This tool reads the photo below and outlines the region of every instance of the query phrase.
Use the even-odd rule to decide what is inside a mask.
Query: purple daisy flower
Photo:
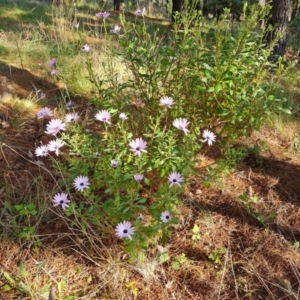
[[[189,130],[185,128],[189,125],[189,121],[188,123],[187,119],[183,118],[178,118],[173,121],[173,126],[174,126],[180,130],[181,130],[187,135],[189,132]]]
[[[140,9],[135,12],[135,14],[139,16],[143,16],[146,12],[146,8],[145,7],[142,9]]]
[[[148,152],[145,150],[147,147],[147,142],[145,142],[142,138],[138,138],[136,139],[131,141],[129,144],[131,148],[130,150],[134,152],[134,155],[138,155],[139,157],[141,156],[141,152]]]
[[[48,156],[49,152],[48,146],[47,145],[43,145],[35,149],[35,153],[37,157],[40,156],[44,157]]]
[[[85,189],[90,187],[88,186],[90,185],[88,177],[84,176],[79,176],[77,177],[76,177],[73,183],[74,187],[81,192]]]
[[[46,94],[42,92],[40,95],[40,99],[45,99],[46,98]]]
[[[71,101],[71,100],[67,102],[66,105],[67,109],[69,109],[73,107],[75,106],[73,105],[75,105],[73,101]]]
[[[109,111],[105,110],[101,110],[103,111],[99,111],[95,116],[96,119],[102,122],[109,124],[111,124],[110,119],[111,119],[111,115]]]
[[[142,99],[138,99],[137,102],[137,106],[140,107],[144,107],[145,105],[145,101]]]
[[[103,11],[105,12],[100,12],[96,14],[96,17],[100,19],[105,19],[111,14],[109,12]]]
[[[58,73],[58,70],[55,69],[51,71],[50,74],[53,75],[58,75],[59,71]]]
[[[202,135],[203,137],[202,143],[203,142],[207,142],[210,147],[214,141],[215,143],[216,137],[216,135],[212,132],[206,129],[205,129]]]
[[[134,174],[134,178],[136,182],[141,182],[143,180],[144,176],[143,174]]]
[[[56,58],[52,58],[49,62],[48,64],[50,68],[51,68],[55,67],[57,62]]]
[[[65,126],[67,125],[59,119],[53,119],[47,124],[45,133],[52,135],[56,135],[59,131],[63,131],[66,130]]]
[[[181,186],[181,184],[180,183],[184,181],[184,180],[181,174],[176,172],[172,172],[168,177],[168,178],[170,182],[170,183],[169,187],[171,187],[175,185],[177,186]]]
[[[69,206],[70,200],[68,199],[68,195],[64,193],[60,193],[56,194],[52,200],[54,202],[53,206],[55,207],[59,205],[61,205],[63,210]]]
[[[135,228],[133,227],[132,226],[130,222],[126,221],[122,222],[117,225],[115,231],[116,231],[116,235],[120,238],[127,238],[132,239],[132,237],[131,237],[134,233],[135,232]]]
[[[49,142],[48,147],[49,151],[55,152],[58,157],[59,153],[59,149],[64,146],[64,143],[59,139],[55,139],[57,140],[53,140]]]
[[[165,211],[161,213],[160,220],[165,223],[169,222],[172,218],[172,217],[169,211]]]
[[[37,118],[39,119],[50,116],[53,116],[53,113],[51,109],[47,107],[45,107],[43,108],[37,112]]]

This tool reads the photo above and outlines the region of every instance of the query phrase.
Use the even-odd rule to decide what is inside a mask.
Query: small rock
[[[197,189],[196,191],[196,195],[198,195],[202,194],[202,193],[201,189]]]
[[[8,85],[6,86],[9,91],[13,91],[15,89],[12,85]]]
[[[5,83],[6,83],[8,79],[6,79],[8,78],[4,76],[0,76],[0,83],[4,84]]]
[[[2,95],[1,100],[3,102],[9,102],[13,97],[13,95],[9,93],[6,92]]]

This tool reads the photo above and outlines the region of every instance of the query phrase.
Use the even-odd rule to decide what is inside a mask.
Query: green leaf
[[[3,277],[8,281],[10,285],[15,285],[16,282],[15,281],[8,272],[3,272]]]
[[[180,269],[181,265],[178,261],[173,261],[171,266],[173,270],[177,270]]]
[[[161,60],[161,64],[164,66],[166,66],[170,65],[170,61],[168,59],[164,58]]]
[[[20,283],[19,281],[19,288],[23,291],[30,295],[32,294],[32,293],[28,285],[21,281]]]
[[[92,276],[90,276],[92,275],[88,276],[87,281],[87,282],[89,285],[92,281]]]
[[[52,284],[50,283],[49,283],[45,285],[41,288],[40,288],[38,292],[41,294],[43,294],[47,293],[48,294]]]
[[[193,228],[192,232],[195,234],[199,233],[200,228],[199,227],[196,223]]]
[[[212,68],[206,63],[203,64],[204,68],[205,68],[209,70],[212,70]]]
[[[221,90],[221,84],[217,84],[214,88],[214,92],[217,93]]]
[[[277,109],[287,114],[291,114],[291,111],[288,109],[284,108],[280,106],[278,106]]]
[[[151,184],[151,183],[149,179],[145,177],[144,180],[145,184],[148,186],[152,185]]]
[[[58,284],[58,291],[60,295],[62,292],[64,287],[66,286],[67,282],[66,280],[62,279]]]
[[[26,270],[23,262],[20,262],[20,267],[19,265],[20,272],[23,278],[26,278],[28,276],[28,272]]]
[[[1,287],[1,291],[5,292],[9,292],[12,288],[10,285],[6,284],[2,286]]]
[[[160,254],[159,259],[160,263],[163,263],[169,260],[170,258],[167,252],[164,252]]]

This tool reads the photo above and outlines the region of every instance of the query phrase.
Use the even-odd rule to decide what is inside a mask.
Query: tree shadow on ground
[[[236,173],[242,175],[237,179],[229,179],[232,186],[232,195],[231,192],[231,186],[226,188],[224,193],[220,190],[210,189],[208,201],[202,201],[198,204],[212,212],[216,212],[226,217],[232,218],[241,224],[247,224],[254,227],[263,229],[267,227],[276,233],[281,235],[288,241],[292,243],[300,239],[300,166],[296,163],[291,163],[289,158],[277,159],[269,149],[269,153],[268,157],[250,151],[243,161],[238,164]],[[212,147],[206,154],[215,160],[220,156],[220,152],[216,147]],[[244,201],[235,194],[237,189],[242,194],[244,189],[246,200]],[[257,202],[252,202],[250,193],[258,198]],[[243,145],[237,145],[245,148],[251,150]]]
[[[285,202],[294,204],[300,207],[300,167],[298,164],[288,162],[293,159],[286,157],[280,159],[276,158],[274,154],[272,154],[272,149],[267,149],[270,155],[264,156],[252,150],[255,148],[250,148],[242,144],[237,144],[232,147],[235,149],[243,148],[248,153],[244,159],[238,164],[237,169],[240,171],[251,168],[251,172],[260,174],[261,175],[258,179],[253,179],[253,183],[261,187],[260,193],[267,192],[270,188],[268,181],[269,177],[271,177],[279,181],[271,187],[280,195],[281,200]],[[218,160],[222,155],[220,149],[216,146],[208,149],[206,155],[214,160]]]
[[[40,104],[44,104],[52,106],[56,106],[62,102],[63,100],[67,101],[71,101],[75,103],[80,104],[85,106],[88,101],[88,97],[74,94],[66,89],[63,83],[58,81],[56,82],[51,81],[51,78],[36,75],[25,69],[19,68],[9,65],[2,61],[0,61],[0,77],[6,77],[8,82],[0,82],[0,95],[6,93],[10,93],[21,98],[25,99],[29,97],[35,98],[43,92],[46,96],[46,100],[41,100]],[[63,105],[66,103],[62,103]]]
[[[260,178],[253,179],[253,183],[261,186],[262,192],[267,192],[271,188],[277,192],[280,197],[282,201],[291,203],[300,207],[300,166],[296,164],[290,163],[288,162],[288,158],[280,160],[273,157],[265,157],[259,154],[251,153],[245,158],[243,162],[243,166],[251,168],[253,172],[258,173],[262,175],[261,180],[264,182],[259,182]],[[275,185],[268,181],[269,177],[279,180]]]
[[[19,32],[25,29],[25,25],[32,25],[38,22],[42,22],[46,25],[52,24],[51,7],[51,2],[50,5],[45,3],[41,4],[34,2],[30,3],[25,1],[16,3],[13,1],[1,1],[0,20],[0,29],[6,30],[9,29],[10,31]],[[11,14],[11,10],[13,13]]]

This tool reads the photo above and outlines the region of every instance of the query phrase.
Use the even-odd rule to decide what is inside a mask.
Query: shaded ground
[[[43,223],[39,224],[38,239],[42,241],[42,246],[36,247],[34,243],[23,240],[19,242],[2,241],[0,248],[1,262],[0,299],[47,299],[51,285],[61,286],[61,291],[56,294],[75,297],[63,299],[229,299],[299,299],[300,291],[300,254],[296,242],[300,240],[300,187],[299,170],[300,156],[299,123],[289,123],[281,132],[270,127],[264,127],[261,132],[256,132],[248,139],[241,140],[240,144],[249,148],[258,145],[261,152],[249,154],[227,178],[223,178],[223,188],[205,187],[206,166],[214,163],[214,159],[208,155],[200,157],[202,161],[199,165],[197,175],[192,177],[183,199],[184,206],[180,209],[180,222],[174,228],[166,249],[159,246],[150,250],[146,259],[139,264],[131,265],[126,262],[127,257],[117,240],[99,240],[99,244],[92,246],[86,238],[76,234],[51,210],[46,209]],[[39,143],[43,125],[38,123],[33,112],[27,115],[25,125],[21,127],[12,126],[0,129],[1,141],[6,143],[9,147],[2,146],[0,157],[0,173],[5,182],[15,186],[15,190],[9,195],[0,187],[1,223],[5,232],[9,232],[15,225],[3,205],[8,198],[14,204],[21,200],[16,195],[37,176],[44,177],[43,188],[49,190],[53,187],[53,178],[43,169],[33,163],[27,152],[34,151],[35,145]],[[0,96],[6,91],[24,97],[29,97],[33,85],[51,95],[53,100],[60,93],[59,86],[27,71],[16,68],[5,70],[2,64],[0,71],[0,78],[7,78],[0,84]],[[1,104],[0,111],[8,117],[8,124],[14,113],[14,109]],[[161,262],[162,253],[168,251],[168,257],[165,262]],[[183,254],[185,258],[175,269],[174,262],[179,261]],[[20,262],[24,263],[26,274],[20,270]],[[200,229],[196,235],[193,230],[195,223]],[[7,273],[12,277],[13,281],[8,280]],[[44,167],[50,168],[46,160]]]

